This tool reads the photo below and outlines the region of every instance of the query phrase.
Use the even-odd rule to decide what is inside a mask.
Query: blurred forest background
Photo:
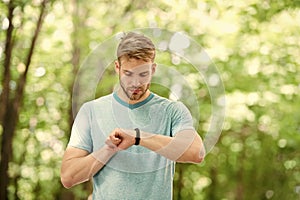
[[[145,27],[154,27],[183,32],[202,46],[216,65],[222,78],[226,92],[226,116],[222,133],[216,145],[208,155],[203,163],[198,165],[177,164],[174,186],[174,199],[221,200],[263,199],[290,200],[300,198],[300,22],[300,0],[250,0],[246,1],[234,0],[230,1],[220,0],[170,0],[154,1],[122,0],[117,1],[101,0],[88,1],[78,0],[0,0],[0,134],[1,138],[0,199],[86,199],[91,191],[91,183],[81,184],[69,190],[64,189],[60,182],[60,169],[61,159],[68,140],[73,119],[72,110],[72,101],[73,85],[78,69],[90,52],[100,43],[120,32]],[[210,115],[210,98],[204,82],[199,79],[193,86],[199,100],[200,117],[198,131],[204,138]],[[97,91],[97,97],[110,93],[115,79],[104,77]],[[166,65],[181,67],[180,61],[175,64],[166,54],[163,59]],[[159,90],[160,95],[168,96],[168,90]],[[196,72],[189,70],[189,76]]]

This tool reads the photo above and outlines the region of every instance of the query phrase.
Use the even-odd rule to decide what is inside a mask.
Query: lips
[[[134,89],[129,89],[130,92],[134,94],[136,94],[142,91],[143,90],[139,89],[133,88]]]
[[[134,94],[138,94],[141,90],[133,90],[132,93]]]

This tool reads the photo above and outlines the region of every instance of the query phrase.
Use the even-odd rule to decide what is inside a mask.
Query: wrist
[[[140,137],[139,146],[144,146],[144,147],[148,145],[146,144],[150,142],[150,141],[156,134],[151,133],[142,131],[141,129],[140,132]]]
[[[105,164],[109,161],[111,157],[115,155],[117,152],[117,148],[113,148],[106,144],[104,146],[97,150],[91,153],[92,158],[93,157],[100,162],[104,164]]]

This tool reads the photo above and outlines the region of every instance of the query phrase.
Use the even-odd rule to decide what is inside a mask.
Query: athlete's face
[[[117,62],[117,60],[115,64],[116,70],[119,75],[120,86],[127,97],[128,99],[136,101],[140,100],[145,95],[148,90],[149,89],[152,76],[155,71],[156,64],[152,63],[151,61],[147,62],[140,59],[121,59],[121,63]]]

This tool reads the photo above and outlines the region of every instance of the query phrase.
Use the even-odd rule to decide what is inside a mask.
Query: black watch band
[[[140,130],[137,128],[133,129],[136,131],[135,144],[135,145],[139,145],[140,141]]]

